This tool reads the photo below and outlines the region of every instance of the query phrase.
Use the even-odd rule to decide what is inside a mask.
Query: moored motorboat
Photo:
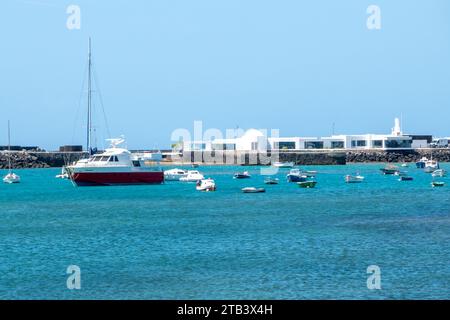
[[[408,175],[407,171],[396,171],[394,174],[394,175],[399,176],[406,176]]]
[[[393,175],[399,172],[399,170],[397,166],[393,165],[388,165],[383,168],[380,169],[381,172],[385,175]]]
[[[151,161],[151,157],[133,155],[127,149],[117,147],[125,141],[122,137],[118,139],[108,139],[112,145],[102,153],[94,155],[87,159],[83,159],[68,167],[67,170],[73,183],[78,186],[98,186],[121,185],[148,184],[160,184],[164,182],[164,174],[159,166],[147,165]]]
[[[280,179],[276,178],[267,177],[264,181],[265,184],[274,185],[279,183],[279,180]]]
[[[280,168],[290,168],[294,167],[295,163],[293,162],[281,162],[277,161],[272,164],[272,166]]]
[[[422,169],[425,168],[425,165],[427,161],[429,161],[427,157],[423,157],[418,161],[416,162],[416,166],[418,169]]]
[[[251,176],[248,171],[246,171],[242,173],[235,173],[233,177],[235,178],[233,179],[243,179],[250,178]]]
[[[204,177],[199,171],[195,170],[189,170],[186,176],[185,177],[181,177],[179,181],[186,182],[196,182],[204,179]]]
[[[304,174],[303,173],[301,170],[297,169],[291,169],[289,173],[286,176],[288,182],[299,182],[306,181],[308,180],[308,176]]]
[[[197,182],[196,189],[196,190],[201,191],[205,191],[207,192],[212,191],[216,191],[216,185],[214,180],[210,178],[206,179],[204,179]]]
[[[401,177],[397,180],[402,181],[413,181],[413,177],[407,176],[399,176]]]
[[[263,188],[249,187],[246,187],[241,189],[241,191],[244,193],[264,193],[265,191],[265,189]]]
[[[359,183],[363,182],[365,178],[363,176],[359,175],[354,175],[356,176],[350,175],[346,175],[345,178],[345,182],[348,183]]]
[[[444,169],[440,169],[433,171],[432,174],[433,177],[444,177],[448,174],[447,173]]]
[[[10,172],[3,178],[3,182],[9,184],[20,183],[20,176],[12,172]]]
[[[79,186],[98,186],[121,185],[152,184],[160,184],[164,182],[164,175],[163,171],[159,166],[159,162],[162,157],[162,153],[145,153],[141,155],[133,154],[124,147],[118,146],[126,141],[122,138],[114,139],[106,139],[110,142],[110,146],[102,153],[96,155],[91,145],[93,128],[92,123],[92,81],[93,77],[91,53],[91,41],[89,38],[89,44],[87,72],[88,77],[87,96],[87,139],[86,150],[89,156],[88,158],[84,158],[67,167],[68,174],[74,185]]]
[[[409,167],[409,164],[407,163],[402,163],[401,167]]]
[[[304,188],[315,188],[315,187],[317,183],[317,181],[306,181],[302,182],[298,182],[299,187]]]
[[[435,181],[431,182],[432,187],[443,187],[445,184],[445,182],[444,182]]]
[[[173,169],[172,169],[164,171],[164,177],[165,181],[178,181],[182,178],[187,176],[188,175],[188,171],[181,169],[175,168]]]
[[[425,162],[425,166],[424,171],[428,173],[431,173],[435,171],[436,170],[440,169],[440,166],[438,161],[432,159]]]

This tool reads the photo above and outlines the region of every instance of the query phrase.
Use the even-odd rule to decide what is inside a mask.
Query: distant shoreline
[[[294,162],[297,165],[339,165],[365,163],[414,163],[423,157],[432,157],[436,160],[442,162],[450,162],[450,149],[409,149],[407,150],[353,150],[349,151],[339,150],[329,151],[325,150],[306,152],[308,151],[282,151],[270,154],[252,152],[218,152],[217,150],[212,158],[210,153],[196,152],[185,152],[182,157],[183,161],[176,161],[180,159],[178,157],[174,162],[170,157],[163,160],[160,164],[162,167],[177,166],[192,166],[193,163],[203,166],[228,166],[226,165],[245,166],[270,165],[270,161]],[[78,160],[87,154],[83,152],[42,152],[22,151],[11,153],[12,161],[12,165],[15,169],[28,168],[40,168],[61,167]],[[8,164],[8,154],[5,152],[0,152],[0,169],[6,169]],[[230,163],[225,160],[231,160],[235,162]]]

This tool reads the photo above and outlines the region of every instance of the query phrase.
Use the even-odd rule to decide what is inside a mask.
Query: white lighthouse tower
[[[402,136],[401,124],[399,118],[395,118],[394,123],[394,128],[392,128],[392,135],[395,136]]]

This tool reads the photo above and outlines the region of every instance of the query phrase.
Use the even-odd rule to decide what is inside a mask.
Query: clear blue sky
[[[2,46],[0,52],[0,105],[1,111],[0,144],[6,143],[7,118],[13,122],[13,144],[34,145],[52,149],[64,144],[84,143],[84,106],[78,111],[87,53],[87,38],[92,36],[95,67],[112,135],[125,134],[130,148],[169,147],[171,132],[177,128],[192,128],[194,120],[202,120],[207,128],[279,128],[282,136],[323,136],[330,135],[333,121],[338,133],[386,133],[392,128],[394,116],[403,114],[405,132],[450,136],[450,0],[348,0],[344,1],[254,0],[117,0],[113,1],[61,0],[2,0],[0,7],[0,30]],[[367,8],[371,4],[380,5],[382,18],[382,30],[368,30],[366,26]],[[81,7],[81,30],[68,30],[66,9],[72,3]],[[102,121],[97,121],[99,134],[103,130]]]

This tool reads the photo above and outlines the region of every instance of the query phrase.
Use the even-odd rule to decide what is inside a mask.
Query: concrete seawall
[[[168,165],[188,165],[192,163],[211,165],[269,165],[276,161],[293,162],[299,165],[344,165],[347,163],[364,163],[375,162],[386,163],[415,162],[424,156],[430,158],[431,156],[435,159],[441,162],[450,162],[450,149],[418,149],[414,150],[399,150],[391,151],[369,150],[338,150],[340,151],[321,150],[283,151],[269,153],[225,151],[207,152],[186,152],[181,156],[169,157],[162,163]],[[78,160],[83,157],[86,153],[78,152],[12,152],[11,155],[12,164],[14,168],[37,168],[60,167]],[[0,152],[0,169],[6,169],[8,165],[8,154],[5,152]]]

